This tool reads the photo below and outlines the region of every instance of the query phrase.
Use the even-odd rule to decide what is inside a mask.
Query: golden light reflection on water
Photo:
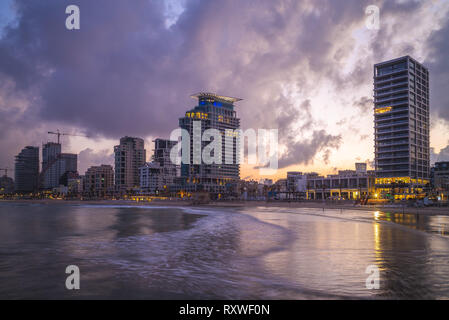
[[[435,230],[430,227],[435,224],[437,233],[441,234],[443,221],[448,221],[448,216],[441,220],[428,217],[419,217],[413,214],[385,213],[380,211],[372,212],[329,210],[317,212],[301,211],[290,215],[272,210],[257,214],[257,219],[285,228],[284,236],[291,239],[286,244],[263,256],[263,267],[269,272],[296,286],[308,288],[319,288],[323,292],[360,297],[386,297],[390,296],[417,297],[430,297],[434,295],[428,287],[436,280],[426,272],[433,272],[428,266],[429,246],[439,250],[448,249],[447,242],[427,237],[424,233],[411,231],[407,229]],[[381,280],[381,290],[367,290],[365,284],[367,276],[366,267],[374,264],[379,268]],[[366,219],[368,215],[372,220]]]
[[[379,211],[375,211],[377,212],[374,212],[374,218],[375,220],[379,220],[380,216],[380,212]]]
[[[378,226],[373,230],[369,224],[357,222],[349,222],[338,219],[329,219],[312,215],[283,215],[281,220],[279,214],[273,213],[266,213],[262,215],[258,215],[258,219],[284,227],[289,230],[290,236],[289,244],[269,253],[263,257],[263,265],[266,270],[284,279],[293,284],[310,288],[320,288],[325,291],[345,295],[368,296],[372,294],[366,290],[365,283],[367,276],[365,272],[367,266],[374,264],[373,261],[382,260]],[[374,249],[372,245],[373,236],[376,240]]]
[[[436,299],[449,297],[449,240],[441,236],[449,222],[449,217],[432,217],[351,210],[324,210],[320,211],[297,209],[265,208],[243,209],[245,214],[230,212],[214,211],[207,215],[184,214],[178,209],[159,209],[48,207],[22,207],[7,207],[0,215],[0,243],[6,244],[1,249],[0,269],[9,270],[0,287],[0,298],[11,291],[14,297],[36,297],[45,294],[51,297],[64,297],[65,291],[60,292],[58,287],[49,292],[47,283],[54,280],[56,274],[70,263],[80,263],[84,281],[84,294],[101,297],[116,297],[117,292],[126,292],[140,298],[142,293],[159,299],[161,290],[169,295],[182,292],[191,298],[214,298],[277,299],[369,297],[381,298]],[[382,287],[378,290],[366,290],[366,268],[371,265],[379,266]],[[24,278],[32,282],[33,290],[17,290]],[[25,259],[32,262],[24,264]]]
[[[375,261],[377,266],[382,272],[383,268],[384,270],[382,262],[383,260],[381,243],[380,236],[380,224],[378,223],[373,223],[374,235],[374,249]]]

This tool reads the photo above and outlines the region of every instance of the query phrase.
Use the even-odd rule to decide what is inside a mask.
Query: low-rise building
[[[268,193],[268,198],[272,199],[281,200],[287,199],[289,195],[288,194],[288,183],[287,179],[279,179],[270,189]]]
[[[68,174],[67,179],[67,181],[68,193],[72,195],[79,195],[83,193],[83,184],[84,176],[81,176],[77,173],[71,173],[73,174]]]
[[[432,186],[439,199],[443,201],[449,201],[449,162],[437,162],[431,171],[431,178]]]
[[[366,171],[366,172],[354,170],[344,170],[335,175],[322,176],[314,175],[309,175],[307,181],[307,198],[311,200],[320,200],[333,198],[336,199],[352,200],[359,199],[366,199],[371,196],[376,198],[375,185],[375,175],[374,171]]]
[[[86,172],[84,176],[83,182],[83,186],[84,194],[91,196],[95,196],[99,197],[109,195],[113,193],[114,187],[114,171],[111,165],[103,165],[99,166],[93,166],[89,168]]]
[[[10,194],[14,192],[14,183],[13,179],[5,175],[1,177],[0,178],[0,194]]]
[[[266,186],[271,186],[273,185],[273,181],[272,179],[268,179],[264,178],[266,179],[260,179],[259,183]]]
[[[140,188],[143,193],[147,193],[156,194],[163,190],[164,190],[164,186],[162,176],[162,169],[161,165],[157,162],[147,162],[144,166],[139,168],[140,176]],[[167,187],[165,184],[165,190]]]
[[[307,189],[307,176],[301,172],[287,172],[287,190],[288,192],[299,193],[305,193]]]
[[[178,142],[159,138],[154,140],[155,144],[154,153],[152,157],[153,161],[146,163],[141,167],[139,168],[140,184],[141,192],[146,193],[158,194],[164,192],[177,191],[177,187],[178,183],[176,178],[180,176],[180,166],[175,164],[171,161],[170,154],[172,149]]]
[[[251,180],[240,180],[237,187],[236,193],[238,194],[238,198],[242,200],[252,200],[250,201],[256,200],[261,201],[266,200],[268,194],[272,185],[272,180],[271,184],[268,182],[263,180],[259,181]]]

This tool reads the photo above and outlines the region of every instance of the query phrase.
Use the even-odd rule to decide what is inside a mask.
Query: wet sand
[[[228,208],[222,205],[232,206],[228,202],[201,207],[164,205],[156,200],[151,206],[144,202],[137,205],[122,201],[96,201],[68,202],[55,200],[43,205],[28,202],[16,203],[0,203],[0,299],[215,299],[219,300],[326,299],[449,299],[449,217],[382,213],[359,210],[304,209],[292,207],[302,204],[289,203],[291,207],[274,207],[280,203],[250,202],[252,206]],[[77,265],[81,275],[81,290],[67,290],[65,284],[67,280],[65,271],[68,265]],[[379,268],[379,289],[372,290],[366,287],[367,266]],[[177,205],[188,202],[178,201]],[[310,206],[314,203],[301,203]]]
[[[347,202],[342,203],[332,202],[306,201],[299,202],[275,201],[225,201],[211,202],[207,204],[198,205],[198,204],[193,205],[191,201],[187,200],[154,200],[150,202],[146,201],[118,200],[55,200],[45,199],[43,200],[0,200],[0,203],[26,203],[52,205],[58,204],[73,205],[110,205],[143,206],[156,206],[181,207],[190,206],[195,207],[228,208],[274,207],[283,208],[317,208],[325,210],[328,209],[354,210],[389,212],[390,213],[402,213],[426,215],[442,215],[449,216],[449,207],[425,207],[421,208],[407,207],[401,207],[400,205],[390,206],[355,205]]]

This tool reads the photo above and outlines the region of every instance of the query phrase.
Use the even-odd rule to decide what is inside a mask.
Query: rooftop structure
[[[242,101],[243,99],[219,95],[212,93],[208,93],[202,92],[195,94],[191,95],[191,98],[197,99],[200,101],[205,100],[211,102],[222,102],[232,104],[239,101]]]

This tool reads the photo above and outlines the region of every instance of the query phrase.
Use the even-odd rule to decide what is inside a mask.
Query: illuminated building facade
[[[186,130],[190,136],[190,160],[188,164],[181,164],[181,175],[183,179],[183,188],[187,191],[206,191],[210,192],[212,198],[220,198],[225,194],[229,194],[236,190],[238,181],[240,176],[240,168],[238,158],[238,140],[236,135],[229,137],[232,141],[232,148],[225,149],[226,133],[226,129],[235,130],[240,128],[240,119],[238,118],[234,109],[234,103],[242,99],[222,96],[211,93],[199,93],[190,97],[198,99],[198,105],[194,108],[186,112],[185,117],[179,118],[179,124],[181,128]],[[208,129],[215,129],[219,130],[222,136],[222,160],[220,164],[205,164],[200,154],[196,154],[198,149],[195,148],[193,136],[194,121],[199,121],[201,136],[203,136],[204,131]],[[208,141],[201,141],[201,150],[211,142]],[[195,164],[194,157],[201,157],[200,164]],[[232,159],[231,163],[226,163],[225,158]],[[233,154],[226,154],[228,152]]]
[[[373,171],[361,170],[359,166],[356,165],[356,170],[344,170],[340,171],[335,175],[329,175],[326,177],[320,176],[316,174],[307,174],[307,199],[312,200],[338,199],[349,200],[366,200],[369,198],[376,198],[379,196],[375,191],[375,175]]]
[[[429,70],[409,56],[399,58],[374,65],[374,100],[375,134],[375,156],[376,186],[383,198],[398,199],[414,198],[418,196],[422,196],[424,187],[429,184],[430,164],[429,133]]]

